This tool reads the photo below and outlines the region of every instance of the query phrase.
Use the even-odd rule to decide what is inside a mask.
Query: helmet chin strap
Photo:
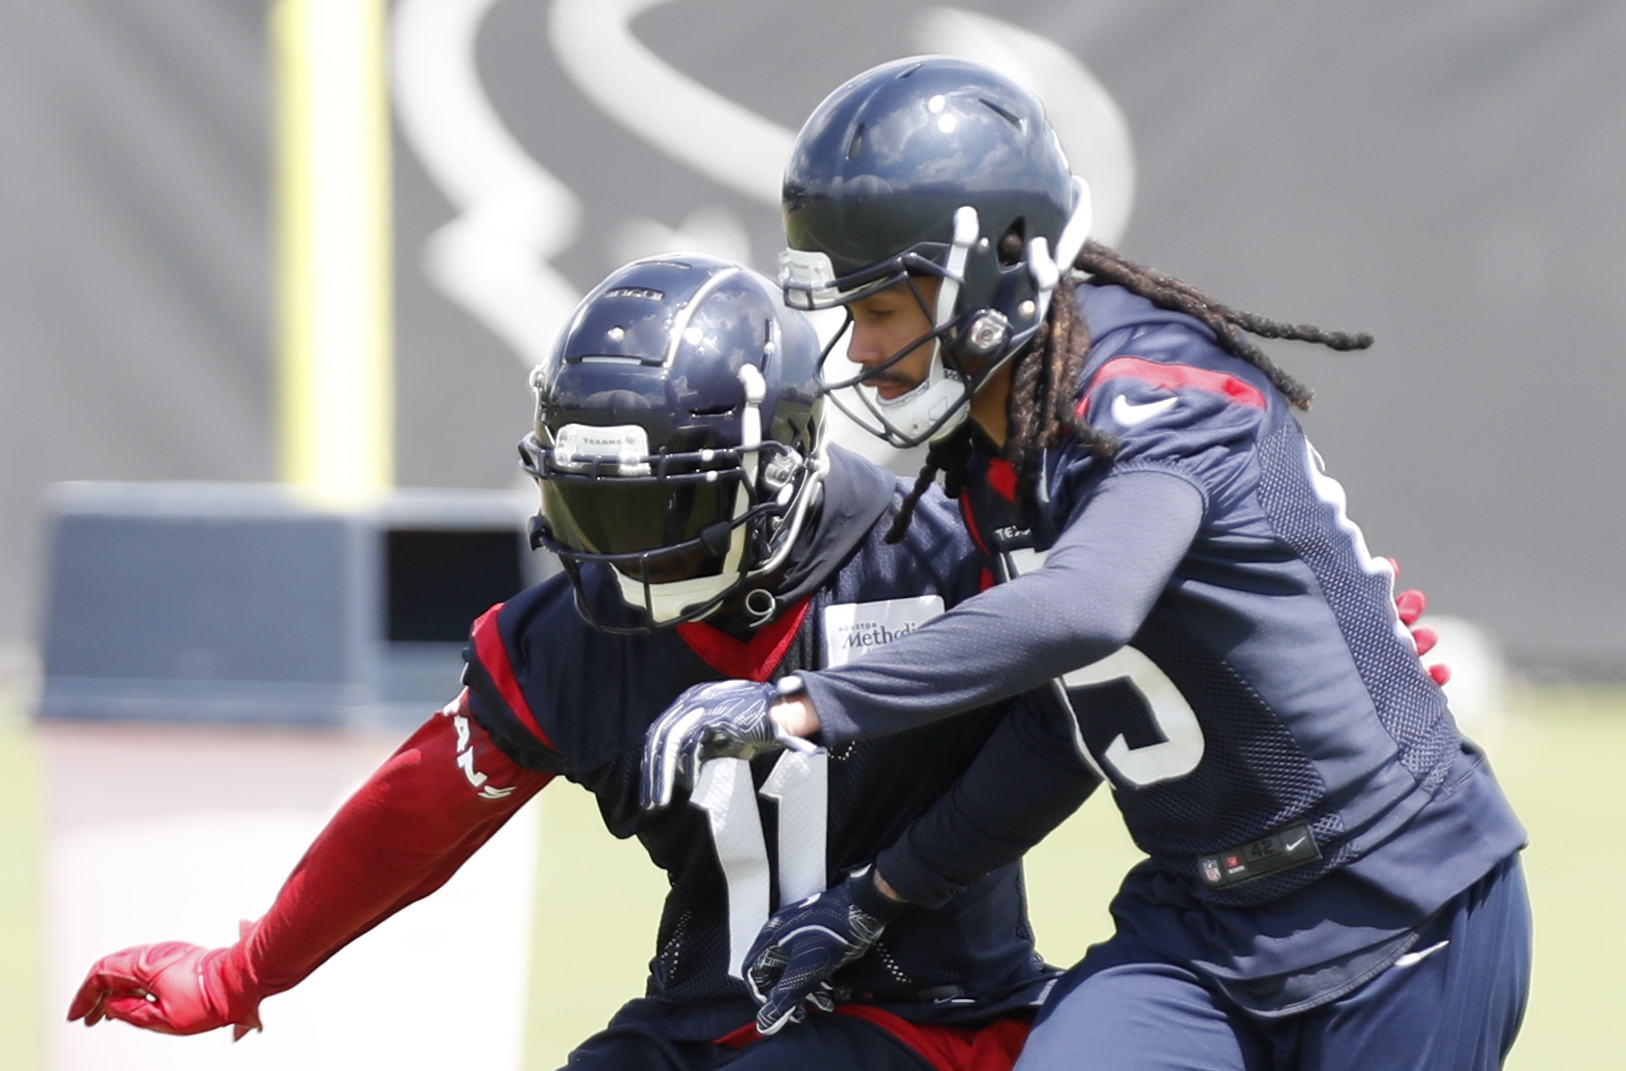
[[[1074,210],[1056,239],[1053,259],[1046,247],[1044,236],[1035,237],[1029,244],[1029,265],[1037,296],[1037,320],[1041,323],[1045,320],[1055,288],[1063,274],[1070,269],[1089,236],[1093,225],[1093,206],[1088,184],[1081,176],[1073,175]]]
[[[978,239],[980,228],[978,213],[974,207],[967,205],[955,210],[951,243],[932,312],[934,335],[925,379],[913,389],[894,399],[871,398],[870,406],[885,426],[906,444],[938,440],[949,434],[967,418],[970,385],[962,375],[949,371],[942,358],[941,330],[953,320],[970,251]]]
[[[969,253],[979,237],[980,221],[976,209],[968,204],[955,210],[951,243],[933,312],[935,336],[926,376],[922,383],[902,396],[889,401],[876,397],[870,400],[872,409],[896,438],[912,442],[940,440],[955,430],[969,415],[969,397],[975,393],[971,379],[948,368],[942,357],[942,330],[954,319]],[[1042,235],[1029,240],[1027,260],[1036,295],[1036,323],[1043,323],[1061,275],[1070,269],[1088,238],[1093,224],[1092,200],[1087,182],[1081,176],[1072,176],[1073,210],[1056,239],[1053,254],[1048,240]],[[977,383],[981,383],[1013,357],[1016,347],[1008,347],[979,374]]]
[[[877,397],[871,402],[883,424],[892,431],[900,441],[898,445],[917,445],[924,433],[927,441],[934,441],[949,433],[965,419],[966,407],[963,403],[970,392],[965,380],[942,369],[934,354],[931,370],[926,380],[904,394],[890,400]],[[943,424],[926,434],[941,419]]]
[[[766,395],[766,383],[760,371],[754,365],[746,364],[740,368],[738,376],[744,389],[745,401],[741,419],[741,464],[746,476],[746,486],[755,486],[758,477],[760,447],[762,442],[761,408]]]
[[[777,534],[778,545],[768,559],[750,572],[751,576],[768,574],[779,568],[786,560],[806,519],[807,513],[818,498],[818,489],[830,469],[830,464],[823,442],[818,442],[811,456],[804,462],[803,486],[799,489],[793,513]]]
[[[977,240],[980,228],[978,213],[974,207],[965,204],[954,212],[951,245],[945,264],[945,274],[938,290],[933,327],[941,329],[952,320],[970,250]]]
[[[1093,208],[1091,194],[1087,181],[1079,175],[1073,175],[1072,180],[1074,195],[1074,209],[1055,242],[1056,263],[1061,270],[1070,269],[1091,233],[1093,226]]]

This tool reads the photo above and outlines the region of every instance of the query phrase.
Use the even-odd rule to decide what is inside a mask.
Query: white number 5
[[[1126,646],[1107,658],[1070,672],[1061,681],[1059,690],[1065,698],[1068,689],[1125,680],[1140,699],[1164,741],[1132,749],[1122,733],[1113,739],[1100,756],[1123,780],[1140,787],[1185,776],[1195,769],[1204,755],[1205,743],[1199,723],[1189,702],[1161,669],[1140,651]],[[1029,548],[1006,553],[1008,574],[1012,577],[1040,568],[1046,555]]]

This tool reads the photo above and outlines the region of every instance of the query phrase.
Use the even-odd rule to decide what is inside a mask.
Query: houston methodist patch
[[[943,612],[945,603],[940,595],[933,594],[908,598],[859,603],[833,604],[823,610],[823,621],[826,668],[848,664],[868,651],[909,633]]]

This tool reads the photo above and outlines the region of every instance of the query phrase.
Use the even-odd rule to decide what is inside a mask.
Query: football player
[[[341,809],[306,853],[268,911],[228,949],[168,942],[117,952],[94,965],[69,1013],[184,1035],[231,1025],[239,1036],[259,1025],[261,1000],[292,987],[349,941],[440,885],[526,801],[561,776],[594,793],[610,834],[638,838],[670,880],[646,990],[570,1056],[571,1069],[875,1068],[1001,1071],[1010,1066],[1043,990],[1057,975],[1035,955],[1015,866],[982,875],[987,857],[1014,858],[1075,808],[1097,782],[1071,744],[1071,716],[1045,696],[984,709],[917,731],[816,752],[771,748],[769,739],[728,741],[732,756],[703,764],[690,796],[658,815],[639,807],[640,760],[647,726],[686,687],[736,677],[764,683],[865,657],[976,591],[981,579],[962,525],[941,496],[923,499],[903,540],[883,541],[909,490],[898,478],[820,439],[819,342],[805,315],[784,308],[771,281],[711,257],[678,255],[641,260],[615,272],[580,303],[550,358],[534,372],[535,426],[520,451],[543,499],[532,541],[558,555],[564,572],[488,611],[473,625],[462,694],[424,724]],[[870,955],[807,996],[832,1013],[806,1028],[763,1038],[743,970],[746,950],[774,910],[836,884],[823,952],[847,959],[873,944]],[[770,1033],[805,1014],[802,995],[760,1024]],[[978,781],[1008,782],[1019,774],[1016,791],[982,792]],[[899,896],[933,906],[899,918]],[[879,858],[892,884],[882,887],[869,868]]]
[[[1292,415],[1311,395],[1270,361],[1248,335],[1363,349],[1371,338],[1281,323],[1238,311],[1089,239],[1089,189],[1071,173],[1039,100],[1003,74],[962,60],[926,56],[878,66],[834,91],[803,126],[785,175],[782,287],[792,307],[846,309],[846,361],[830,353],[824,385],[873,433],[897,445],[931,444],[917,494],[942,470],[979,547],[998,562],[1002,582],[854,664],[801,673],[771,697],[742,684],[685,697],[651,729],[645,802],[660,806],[698,743],[774,731],[838,748],[908,730],[1061,677],[1086,748],[1147,860],[1128,873],[1113,904],[1116,936],[1091,950],[1049,997],[1018,1068],[1489,1068],[1499,1066],[1517,1033],[1529,981],[1530,920],[1518,855],[1526,836],[1476,746],[1463,739],[1392,602],[1392,566],[1370,555],[1335,483]],[[818,903],[785,911],[760,943],[757,977],[776,1003],[817,982],[817,971],[775,975],[811,939],[797,920]],[[889,538],[910,530],[906,505]]]

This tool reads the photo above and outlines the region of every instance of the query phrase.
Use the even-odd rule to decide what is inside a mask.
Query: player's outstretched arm
[[[422,725],[334,815],[287,879],[269,911],[257,923],[244,923],[241,939],[227,948],[207,949],[174,941],[135,947],[106,956],[94,964],[71,1004],[68,1017],[92,1025],[108,1017],[164,1033],[194,1034],[233,1024],[236,1038],[260,1026],[258,1006],[265,997],[293,987],[336,951],[401,908],[439,888],[506,820],[547,783],[551,776],[520,767],[501,752],[465,712],[466,694]]]

